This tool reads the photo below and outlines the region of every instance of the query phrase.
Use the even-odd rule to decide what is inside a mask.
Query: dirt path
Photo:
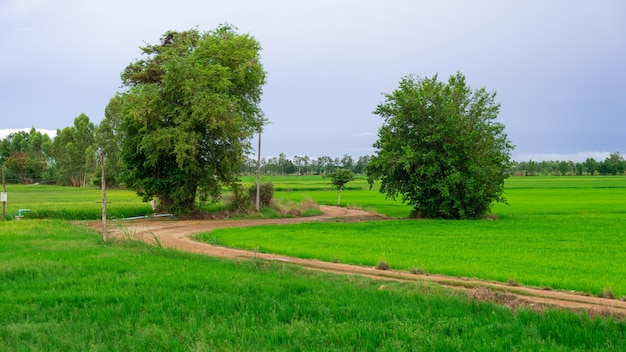
[[[319,221],[327,221],[332,219],[341,218],[345,221],[364,221],[383,218],[382,216],[362,211],[329,206],[321,206],[324,215],[302,218],[247,220],[204,220],[170,221],[142,220],[126,221],[119,226],[109,225],[109,232],[114,236],[130,236],[138,238],[149,243],[154,243],[157,239],[163,247],[218,257],[249,260],[258,258],[289,263],[311,269],[344,274],[360,275],[378,279],[402,281],[428,281],[463,290],[472,298],[491,301],[514,308],[522,306],[543,309],[548,306],[584,311],[592,315],[610,315],[621,318],[626,317],[626,302],[614,299],[609,299],[583,295],[579,293],[549,290],[520,286],[514,286],[503,283],[473,279],[452,277],[440,275],[418,275],[406,271],[388,270],[380,270],[375,268],[305,259],[226,248],[195,241],[191,237],[195,234],[222,228],[243,227],[263,225],[290,224]]]

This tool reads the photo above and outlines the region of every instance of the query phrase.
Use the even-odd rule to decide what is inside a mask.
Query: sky
[[[589,156],[601,161],[613,152],[626,153],[626,2],[622,0],[434,1],[406,0],[267,0],[263,1],[227,0],[100,0],[0,0],[0,139],[12,130],[32,127],[51,131],[72,125],[75,118],[84,112],[96,125],[102,120],[107,102],[121,87],[120,74],[128,64],[141,57],[139,46],[158,43],[162,34],[169,30],[211,30],[226,22],[255,37],[262,45],[261,59],[268,76],[260,106],[270,121],[262,137],[262,157],[302,155],[340,157],[346,154],[356,157],[375,153],[373,146],[383,119],[372,112],[407,74],[446,79],[460,70],[470,86],[497,92],[496,101],[501,104],[498,120],[506,126],[506,133],[516,147],[512,154],[514,160],[564,160],[583,161]]]

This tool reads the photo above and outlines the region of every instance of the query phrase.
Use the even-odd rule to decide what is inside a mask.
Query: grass
[[[44,220],[0,222],[0,351],[86,350],[171,351],[292,351],[296,350],[397,351],[427,350],[432,351],[472,350],[511,351],[519,350],[552,351],[624,350],[626,346],[626,323],[607,318],[590,318],[586,315],[556,310],[539,313],[522,309],[516,312],[493,304],[471,300],[453,291],[428,284],[383,282],[361,278],[313,272],[284,264],[261,261],[237,262],[172,251],[131,241],[102,243],[98,234],[64,221]]]
[[[338,191],[332,188],[330,182],[330,178],[323,178],[318,175],[312,176],[275,176],[262,178],[263,182],[272,182],[276,190],[275,198],[286,199],[299,202],[306,198],[310,198],[320,204],[327,205],[336,205]],[[356,176],[354,180],[348,183],[343,189],[341,198],[342,206],[355,206],[365,210],[378,212],[393,217],[407,217],[411,209],[397,201],[390,199],[385,199],[384,195],[380,194],[377,187],[371,190],[365,176]],[[251,184],[257,181],[251,177],[245,177],[241,180],[246,184]]]
[[[6,214],[8,219],[13,219],[20,209],[30,209],[29,213],[24,213],[24,219],[51,219],[74,220],[95,220],[101,218],[102,212],[102,193],[100,188],[79,188],[44,185],[7,185],[7,191],[8,197]],[[142,202],[135,192],[127,190],[111,189],[106,191],[107,203],[107,219],[117,219],[127,217],[148,215],[153,213],[151,206],[147,203]]]
[[[507,180],[506,195],[510,205],[496,205],[493,210],[499,220],[451,221],[425,220],[396,220],[380,222],[307,224],[256,228],[218,230],[211,233],[210,237],[225,246],[243,248],[258,248],[263,251],[330,261],[337,257],[341,262],[373,266],[384,260],[397,269],[421,268],[428,272],[506,282],[510,280],[527,285],[579,291],[600,295],[608,289],[618,298],[626,295],[624,255],[626,251],[626,177],[527,177]],[[382,206],[377,205],[373,199],[376,194],[381,200],[382,195],[366,189],[357,189],[343,193],[344,199],[352,198],[355,203],[390,216],[408,215],[408,208],[400,203],[381,202]],[[279,194],[292,199],[307,196],[325,198],[326,190],[311,191],[309,187],[303,192],[294,191]]]

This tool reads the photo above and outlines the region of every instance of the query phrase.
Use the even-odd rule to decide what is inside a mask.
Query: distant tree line
[[[93,124],[85,114],[80,114],[74,121],[74,125],[57,130],[54,139],[32,128],[29,132],[21,131],[10,134],[0,142],[0,163],[6,167],[6,183],[32,184],[37,183],[80,187],[96,185],[100,184],[101,171],[98,154],[100,148],[107,147],[107,180],[112,187],[121,185],[120,175],[121,167],[119,160],[119,147],[116,143],[114,134],[107,118],[98,126]]]
[[[371,156],[361,156],[355,160],[352,156],[345,154],[342,158],[337,157],[333,158],[329,156],[312,157],[296,155],[290,159],[284,153],[280,153],[278,157],[261,158],[261,175],[326,175],[334,172],[339,169],[349,170],[356,174],[366,174],[367,166]],[[248,157],[241,169],[241,174],[256,174],[257,170],[257,160],[252,157]]]
[[[626,162],[623,157],[619,152],[611,153],[604,161],[597,161],[593,158],[587,158],[584,162],[560,161],[525,161],[512,163],[511,174],[519,176],[538,176],[543,175],[562,176],[602,175],[624,175],[626,168]]]
[[[21,131],[10,134],[0,142],[0,164],[6,166],[6,182],[11,183],[30,184],[39,183],[78,187],[100,185],[101,172],[99,150],[104,150],[106,157],[105,169],[106,184],[111,187],[124,187],[123,173],[124,167],[121,155],[121,138],[118,126],[120,122],[119,112],[115,104],[117,99],[113,98],[105,113],[105,117],[98,126],[92,123],[87,115],[82,114],[75,118],[73,126],[57,129],[54,139],[32,128],[29,132]],[[282,152],[278,157],[261,158],[261,175],[327,175],[339,169],[349,170],[356,174],[365,174],[370,156],[361,156],[356,159],[347,154],[340,158],[327,156],[313,157],[296,155],[290,159]],[[257,174],[257,159],[251,156],[246,158],[240,169],[240,174]]]
[[[98,149],[103,149],[106,154],[106,183],[111,187],[124,187],[122,176],[124,167],[120,154],[121,142],[117,126],[119,119],[113,102],[105,112],[105,117],[99,125],[94,125],[86,114],[80,114],[74,121],[74,125],[57,130],[56,136],[51,138],[33,128],[29,131],[20,131],[9,135],[0,142],[0,163],[6,166],[6,183],[32,184],[36,183],[61,185],[78,187],[100,185],[101,170]],[[367,168],[371,157],[367,155],[356,158],[346,154],[341,157],[296,155],[290,158],[281,152],[277,157],[261,158],[261,174],[266,176],[287,175],[327,175],[340,169],[349,170],[356,174],[367,174]],[[576,163],[571,161],[513,161],[510,171],[512,175],[523,176],[538,176],[542,175],[563,176],[586,175],[623,175],[626,170],[626,161],[618,151],[601,161],[589,158],[583,162]],[[256,174],[257,166],[256,158],[249,156],[241,166],[240,173],[248,175]]]

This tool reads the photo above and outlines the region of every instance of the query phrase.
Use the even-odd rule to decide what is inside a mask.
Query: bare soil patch
[[[161,246],[194,253],[238,260],[261,259],[288,263],[310,269],[349,275],[359,275],[377,279],[400,281],[427,281],[464,291],[470,299],[489,301],[516,309],[522,306],[543,311],[546,307],[567,309],[586,312],[592,316],[598,315],[611,316],[621,319],[626,318],[626,302],[614,299],[601,298],[570,291],[561,291],[514,285],[505,283],[466,278],[452,277],[441,275],[415,274],[407,271],[393,270],[379,270],[373,267],[369,267],[299,258],[220,247],[192,240],[193,235],[221,228],[244,227],[265,225],[292,224],[320,221],[367,221],[384,219],[384,216],[364,211],[330,206],[320,206],[324,214],[319,216],[276,219],[233,220],[229,219],[189,220],[176,221],[160,218],[125,221],[109,228],[110,236],[130,236],[155,245],[158,240]],[[99,230],[100,223],[93,223],[89,225]]]

